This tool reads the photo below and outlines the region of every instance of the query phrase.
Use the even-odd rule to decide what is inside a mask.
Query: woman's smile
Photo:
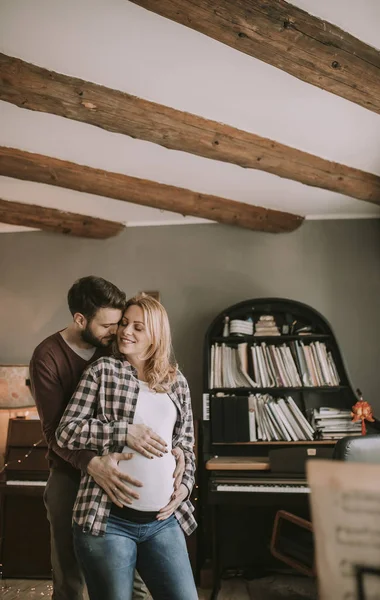
[[[120,339],[121,343],[125,343],[126,344],[131,343],[135,343],[135,340],[121,336]]]

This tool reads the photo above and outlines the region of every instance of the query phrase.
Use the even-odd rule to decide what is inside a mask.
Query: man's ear
[[[87,324],[87,320],[85,316],[81,313],[78,312],[74,314],[73,319],[75,324],[81,329],[85,329]]]

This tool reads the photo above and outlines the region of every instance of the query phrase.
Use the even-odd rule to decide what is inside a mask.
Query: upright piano
[[[214,598],[221,574],[227,569],[240,570],[252,570],[253,575],[279,565],[269,551],[274,518],[279,509],[287,510],[302,518],[309,519],[309,488],[306,480],[305,465],[308,459],[331,457],[336,440],[316,437],[287,441],[283,438],[251,439],[249,428],[249,395],[270,395],[273,404],[290,397],[304,417],[310,418],[315,408],[324,407],[349,409],[358,399],[350,382],[343,358],[331,327],[324,317],[314,309],[300,302],[278,298],[259,298],[238,303],[224,310],[212,322],[205,336],[203,386],[203,470],[201,482],[201,526],[203,555],[200,562],[204,565],[207,559],[212,559],[214,579]],[[269,369],[273,378],[270,386],[257,383],[257,347],[272,346],[274,354],[282,348],[292,351],[294,366],[300,377],[300,382],[292,386],[278,383],[264,352],[260,369]],[[304,379],[301,362],[297,361],[296,348],[307,346],[313,348],[323,345],[335,364],[338,383],[312,385]],[[268,334],[263,333],[262,322],[269,324]],[[274,419],[275,429],[281,433]]]
[[[46,444],[43,438],[40,421],[36,419],[22,419],[16,418],[9,421],[5,458],[5,467],[0,484],[0,530],[1,540],[0,555],[2,567],[2,576],[9,578],[51,578],[49,526],[43,501],[43,495],[49,473],[48,463],[46,457]]]
[[[306,460],[332,457],[333,445],[315,444],[293,448],[294,452],[289,455],[289,448],[277,446],[275,459],[271,460],[271,452],[266,456],[215,456],[208,459],[205,464],[207,484],[203,502],[203,518],[202,527],[204,535],[210,539],[210,553],[212,557],[214,597],[216,599],[222,574],[227,568],[236,572],[245,571],[253,576],[263,574],[269,569],[278,567],[280,563],[271,555],[270,545],[275,517],[278,510],[287,510],[304,519],[310,519],[309,500],[310,489],[305,474]],[[282,456],[285,469],[275,470],[273,462],[276,468]]]

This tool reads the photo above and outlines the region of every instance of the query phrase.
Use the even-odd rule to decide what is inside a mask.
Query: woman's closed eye
[[[136,324],[133,328],[134,330],[139,331],[139,332],[144,331],[144,326],[140,324]],[[124,328],[131,324],[126,320],[122,320],[120,323],[120,326]]]

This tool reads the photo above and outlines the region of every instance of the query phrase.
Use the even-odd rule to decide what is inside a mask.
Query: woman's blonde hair
[[[147,382],[150,388],[158,392],[167,392],[176,379],[176,375],[177,365],[174,358],[172,346],[170,326],[168,316],[166,311],[162,304],[152,297],[145,294],[139,294],[129,299],[126,304],[125,311],[129,307],[135,305],[142,309],[144,317],[144,321],[150,341],[150,345],[145,355],[139,358],[146,361],[144,371]]]

